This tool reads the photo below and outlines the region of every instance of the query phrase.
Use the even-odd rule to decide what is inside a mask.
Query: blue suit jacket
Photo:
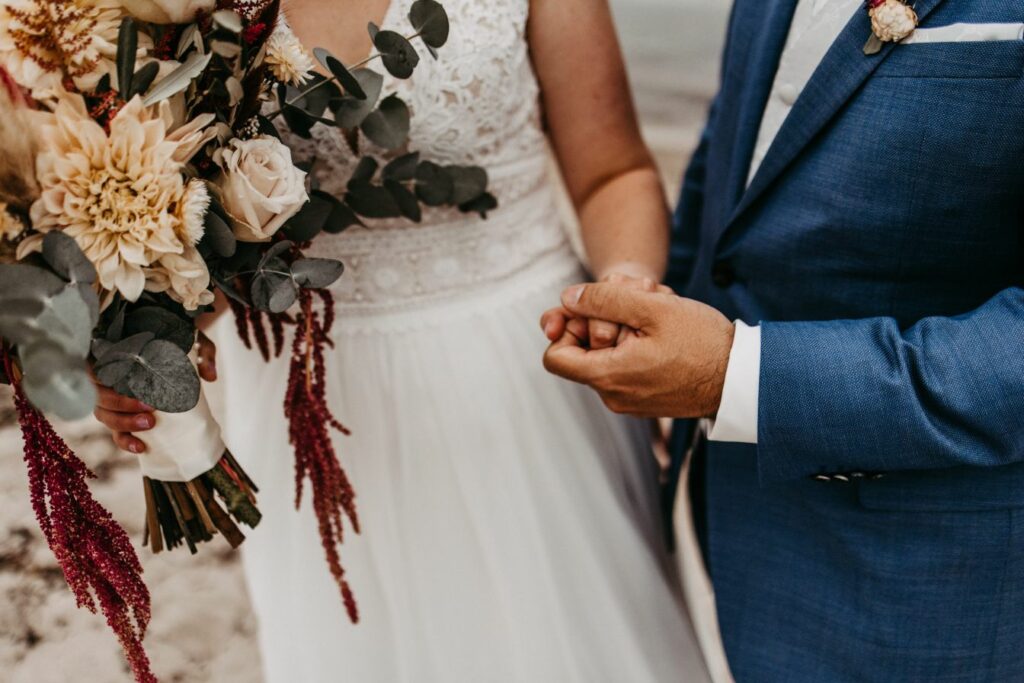
[[[745,183],[761,118],[797,0],[736,0],[724,57],[722,81],[703,139],[687,173],[675,227],[670,282],[681,293],[763,328],[758,445],[708,444],[701,481],[705,501],[706,553],[716,592],[724,644],[737,681],[1024,681],[1024,289],[1024,41],[889,46],[873,57],[861,51],[871,31],[866,13],[858,13],[837,40],[796,103],[749,188]],[[962,22],[1023,22],[1023,0],[916,0],[922,27]],[[821,482],[814,475],[884,471],[884,478]]]

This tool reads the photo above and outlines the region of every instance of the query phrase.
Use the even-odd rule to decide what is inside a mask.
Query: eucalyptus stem
[[[286,107],[292,106],[297,102],[328,83],[333,83],[338,82],[337,77],[332,75],[330,78],[326,78],[290,99],[272,113],[268,114],[266,118],[271,121],[281,115]],[[362,67],[383,56],[379,51],[367,57],[361,61],[345,68],[350,70],[354,70]],[[417,32],[404,38],[410,42],[421,36],[421,32]]]

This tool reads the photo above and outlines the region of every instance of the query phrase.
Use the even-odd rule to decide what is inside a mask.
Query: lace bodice
[[[335,287],[335,296],[344,307],[373,311],[418,306],[426,301],[452,297],[481,283],[513,277],[554,251],[565,250],[566,238],[559,222],[549,175],[547,142],[542,128],[539,89],[530,60],[526,36],[529,0],[445,0],[451,23],[451,36],[436,61],[420,49],[423,58],[412,79],[401,81],[385,73],[384,94],[396,93],[409,105],[413,115],[409,149],[422,152],[423,158],[440,164],[472,164],[484,167],[489,173],[491,190],[501,204],[486,220],[451,209],[427,209],[418,226],[403,220],[371,221],[366,228],[355,226],[339,236],[319,236],[311,251],[316,255],[345,261],[346,273]],[[354,158],[337,129],[322,125],[314,127],[312,140],[288,137],[297,161],[313,162],[312,171],[322,190],[341,196],[353,170]],[[410,0],[393,0],[382,27],[406,32]]]

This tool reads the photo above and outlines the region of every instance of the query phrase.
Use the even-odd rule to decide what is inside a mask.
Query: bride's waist
[[[355,227],[340,235],[317,238],[310,255],[341,260],[345,266],[345,273],[331,289],[337,305],[347,312],[373,313],[416,308],[429,303],[459,298],[468,291],[512,278],[537,268],[544,268],[549,256],[560,262],[573,258],[553,197],[543,193],[501,206],[483,219],[476,215],[450,215],[449,219],[411,227],[382,229]]]

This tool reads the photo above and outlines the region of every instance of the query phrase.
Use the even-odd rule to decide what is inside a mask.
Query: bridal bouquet
[[[304,256],[304,250],[320,232],[337,233],[372,217],[420,220],[422,206],[450,206],[483,214],[495,207],[483,169],[436,165],[407,150],[411,111],[399,97],[384,93],[384,77],[367,66],[376,59],[396,78],[410,78],[421,57],[412,43],[418,40],[434,58],[449,36],[448,16],[436,0],[417,0],[410,9],[410,36],[369,25],[376,53],[363,63],[347,66],[324,50],[306,51],[279,15],[279,0],[7,0],[0,9],[0,380],[12,385],[23,436],[31,499],[40,525],[80,606],[101,610],[118,636],[138,681],[154,681],[141,640],[150,617],[150,601],[136,553],[123,530],[89,494],[87,468],[61,440],[43,414],[75,419],[92,412],[95,396],[89,368],[101,382],[160,411],[142,463],[146,513],[145,541],[153,550],[200,543],[221,534],[235,547],[244,539],[238,525],[257,525],[256,486],[227,451],[205,401],[194,361],[195,319],[210,307],[217,289],[229,298],[247,346],[253,338],[265,357],[284,351],[286,328],[294,328],[285,413],[296,458],[296,503],[308,478],[325,553],[353,622],[359,617],[338,553],[346,517],[358,533],[354,493],[335,453],[328,430],[346,431],[326,405],[323,348],[330,343],[333,307],[327,287],[343,274],[341,262]],[[276,128],[282,120],[300,137],[317,125],[338,126],[358,163],[343,198],[320,192],[293,161]]]

